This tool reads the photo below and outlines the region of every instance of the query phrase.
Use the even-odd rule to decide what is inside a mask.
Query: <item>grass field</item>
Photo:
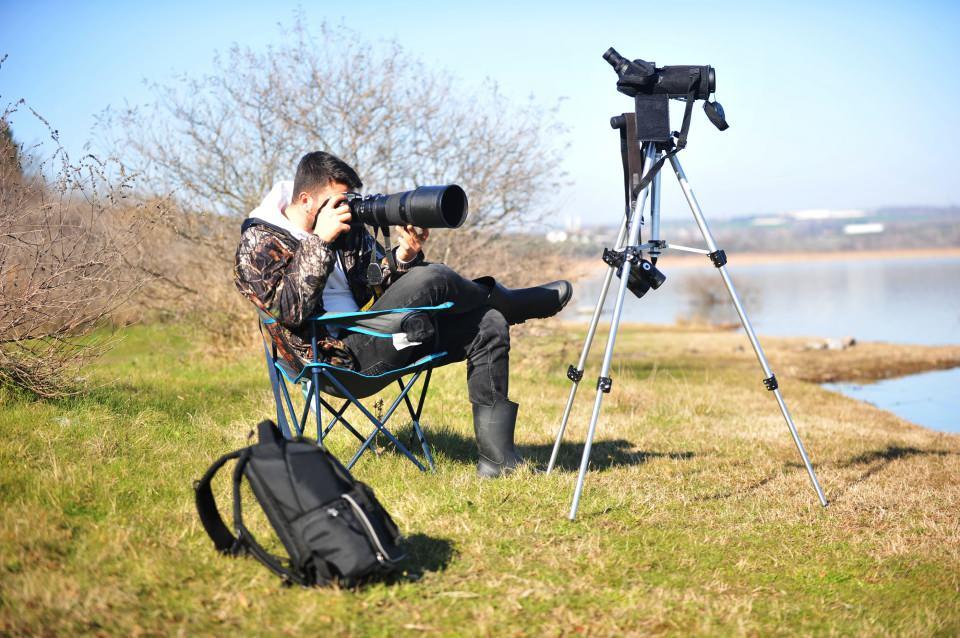
[[[205,356],[176,326],[128,328],[120,345],[88,373],[98,389],[71,400],[39,403],[10,390],[0,390],[0,635],[449,635],[453,636],[660,635],[960,635],[960,436],[934,433],[819,388],[811,380],[886,376],[890,370],[941,367],[960,362],[960,350],[866,344],[843,352],[801,351],[801,340],[763,340],[831,504],[825,511],[818,504],[781,417],[742,334],[632,328],[621,331],[612,393],[607,397],[578,521],[566,519],[596,375],[597,356],[588,370],[560,460],[560,471],[548,476],[525,470],[503,481],[481,481],[474,477],[475,454],[462,364],[439,371],[424,420],[438,460],[437,474],[423,475],[395,452],[366,456],[353,473],[375,489],[409,539],[405,576],[356,590],[281,588],[278,580],[251,559],[228,559],[215,554],[195,515],[191,483],[220,454],[247,444],[247,433],[271,408],[264,366],[255,349],[239,355]],[[563,371],[578,355],[582,329],[547,323],[542,334],[523,333],[514,338],[511,396],[521,404],[518,440],[523,454],[544,466],[569,387]],[[351,439],[338,431],[331,446],[345,454]]]

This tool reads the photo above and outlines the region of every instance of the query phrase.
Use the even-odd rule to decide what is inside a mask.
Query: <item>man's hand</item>
[[[412,261],[418,254],[429,237],[429,229],[416,227],[411,225],[397,227],[398,237],[398,247],[396,252],[396,256],[399,261],[406,262]]]
[[[313,234],[330,243],[334,241],[342,233],[350,230],[351,211],[343,195],[338,195],[330,198],[323,203],[315,214],[315,222]]]

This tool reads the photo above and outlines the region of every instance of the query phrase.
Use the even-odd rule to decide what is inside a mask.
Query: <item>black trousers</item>
[[[507,399],[509,368],[509,325],[500,312],[485,304],[489,289],[465,278],[444,264],[429,264],[412,268],[393,283],[373,305],[370,310],[436,305],[449,301],[455,303],[452,309],[435,314],[437,333],[437,342],[396,350],[392,340],[351,332],[343,340],[357,361],[362,374],[378,374],[410,364],[422,356],[439,351],[448,352],[447,363],[466,360],[468,393],[471,403],[492,405],[499,399]]]

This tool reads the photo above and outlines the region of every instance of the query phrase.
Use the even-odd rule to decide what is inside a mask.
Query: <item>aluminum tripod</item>
[[[708,256],[720,274],[765,376],[763,382],[767,390],[773,392],[820,502],[825,508],[828,504],[768,362],[726,268],[726,255],[718,248],[684,172],[676,156],[676,151],[669,153],[655,142],[643,142],[643,176],[660,166],[665,154],[674,170],[686,200],[707,246],[707,250],[670,244],[659,239],[660,172],[656,173],[635,201],[627,203],[625,214],[616,242],[616,249],[624,251],[624,259],[606,347],[597,386],[597,392],[584,446],[576,485],[568,518],[572,521],[576,518],[600,413],[603,395],[611,391],[612,381],[609,375],[631,269],[637,266],[636,252],[625,249],[647,250],[652,258],[669,249],[702,254]],[[581,379],[607,294],[615,272],[615,267],[610,265],[606,274],[577,366],[569,368],[567,374],[573,383],[558,431],[547,470],[549,474],[555,465],[574,399]],[[651,236],[649,241],[639,244],[644,208],[649,197],[650,202]],[[639,144],[634,140],[630,140],[630,144]]]

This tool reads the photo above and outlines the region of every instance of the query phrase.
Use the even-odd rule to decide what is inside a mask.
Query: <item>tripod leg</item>
[[[660,202],[661,186],[660,182],[661,174],[659,171],[654,177],[651,183],[650,200],[651,204],[650,209],[650,217],[651,225],[648,240],[654,242],[660,239]],[[656,263],[661,251],[658,247],[654,246],[648,252],[653,263]]]
[[[671,156],[670,160],[691,211],[710,251],[710,258],[719,271],[743,326],[765,375],[764,384],[768,390],[773,392],[810,479],[822,506],[826,507],[828,504],[802,442],[779,389],[775,376],[771,369],[761,346],[725,266],[726,257],[723,251],[718,248],[684,172],[676,156]]]
[[[548,475],[554,468],[568,420],[589,352],[592,344],[602,311],[614,273],[614,266],[609,266],[604,278],[600,293],[591,320],[580,357],[576,368],[570,366],[567,371],[567,375],[573,384],[563,414],[546,472]],[[615,243],[615,248],[620,249],[627,232],[629,218],[625,215]]]
[[[609,375],[617,333],[633,262],[626,259],[623,264],[617,296],[597,388],[597,393],[584,447],[576,486],[568,518],[575,520],[589,463],[592,444],[601,407],[603,395],[611,391],[612,381]],[[627,246],[634,246],[639,243],[641,215],[650,189],[649,185],[643,192],[634,209],[629,227]],[[645,150],[644,175],[653,164],[657,152],[655,144],[648,142]]]

